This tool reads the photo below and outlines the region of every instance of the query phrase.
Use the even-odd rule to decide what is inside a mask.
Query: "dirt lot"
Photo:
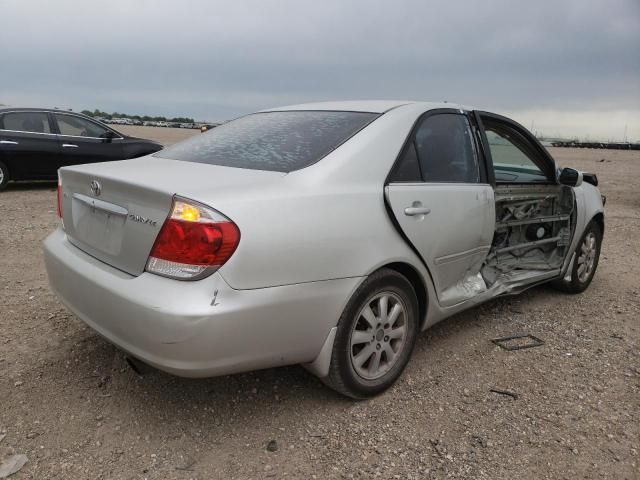
[[[194,129],[166,128],[162,128],[142,126],[134,126],[119,125],[114,126],[117,130],[128,135],[154,140],[159,142],[165,145],[169,145],[185,139],[193,135],[200,134],[200,130]]]
[[[640,152],[553,149],[560,164],[598,173],[607,200],[605,241],[599,270],[588,292],[572,297],[541,286],[517,297],[498,300],[438,324],[419,339],[412,360],[400,382],[384,395],[369,401],[354,402],[338,396],[298,366],[204,380],[179,379],[156,371],[140,379],[126,366],[123,355],[64,310],[48,289],[40,243],[56,226],[54,185],[33,184],[12,185],[0,197],[0,440],[0,459],[15,452],[28,455],[28,463],[13,478],[61,479],[114,478],[182,479],[237,478],[381,478],[564,479],[589,478],[640,479]],[[489,339],[525,330],[545,340],[543,347],[507,353],[492,344]],[[134,127],[121,130],[170,143],[194,131]],[[490,392],[495,387],[517,391],[518,399]]]

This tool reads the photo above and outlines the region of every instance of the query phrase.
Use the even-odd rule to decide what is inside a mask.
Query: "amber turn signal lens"
[[[200,209],[196,206],[192,205],[179,201],[175,203],[172,218],[178,219],[189,222],[199,222],[201,215]]]

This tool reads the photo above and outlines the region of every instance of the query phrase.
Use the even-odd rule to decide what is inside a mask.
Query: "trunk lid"
[[[217,193],[214,197],[223,196],[277,180],[286,174],[278,172],[250,170],[179,161],[148,156],[139,159],[77,166],[63,168],[59,171],[63,194],[62,204],[64,228],[70,242],[90,255],[112,266],[135,276],[143,272],[149,255],[159,231],[170,212],[173,196],[177,194],[194,200],[211,199],[213,191]]]

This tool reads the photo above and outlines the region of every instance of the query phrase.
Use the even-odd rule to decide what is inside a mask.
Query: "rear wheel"
[[[418,304],[415,292],[410,282],[403,276],[394,270],[382,269],[369,277],[358,289],[349,302],[339,321],[331,361],[329,375],[324,381],[331,387],[344,395],[354,398],[367,398],[380,393],[392,385],[401,374],[410,358],[418,332]]]
[[[4,190],[9,180],[9,171],[5,164],[2,162],[0,162],[0,191]]]
[[[598,223],[592,221],[585,230],[576,250],[570,277],[556,280],[552,283],[553,287],[568,293],[581,293],[588,287],[592,280],[598,265],[602,239],[602,231]]]

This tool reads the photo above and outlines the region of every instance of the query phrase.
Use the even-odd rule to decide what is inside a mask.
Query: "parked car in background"
[[[212,129],[219,125],[220,124],[210,124],[202,123],[204,124],[200,124],[200,129],[202,133],[203,133]]]
[[[568,168],[558,169],[552,157],[527,129],[503,116],[447,103],[356,101],[291,106],[247,115],[146,157],[126,162],[65,167],[60,170],[58,202],[61,219],[59,228],[45,240],[45,261],[51,285],[63,304],[95,330],[135,358],[172,373],[185,376],[211,376],[300,363],[344,395],[360,398],[378,394],[395,382],[409,360],[419,332],[451,315],[501,295],[514,294],[547,281],[570,294],[586,290],[596,271],[604,229],[604,211],[596,177]]]
[[[10,180],[56,180],[58,168],[74,165],[134,158],[156,152],[162,148],[161,144],[153,141],[127,136],[104,124],[82,114],[57,110],[26,108],[2,108],[0,112],[0,190],[4,189]]]

